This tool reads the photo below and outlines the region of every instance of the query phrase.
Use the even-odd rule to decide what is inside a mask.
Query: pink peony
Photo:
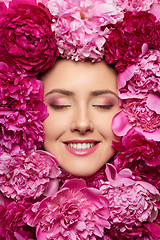
[[[109,227],[108,220],[109,214],[108,207],[108,203],[107,199],[101,196],[99,190],[91,188],[92,189],[87,188],[83,179],[73,179],[68,181],[55,196],[46,198],[41,202],[35,204],[25,211],[24,220],[27,224],[36,227],[37,240],[42,239],[44,240],[55,239],[59,240],[62,239],[68,240],[73,239],[78,240],[91,239],[95,240],[99,237],[102,238],[104,231],[104,226]]]
[[[120,73],[119,73],[117,81],[119,92],[119,97],[123,99],[132,98],[143,98],[145,97],[147,93],[153,93],[160,92],[160,51],[158,50],[149,50],[146,54],[140,57],[138,63],[127,68],[124,72]]]
[[[104,182],[100,189],[103,195],[107,198],[109,202],[110,214],[109,221],[113,227],[123,233],[127,230],[131,230],[135,227],[140,227],[143,222],[153,222],[157,218],[158,212],[156,202],[158,202],[160,198],[160,194],[158,190],[152,185],[146,182],[140,181],[135,181],[132,177],[132,172],[128,169],[124,169],[117,174],[115,167],[110,164],[106,164],[106,175],[109,181]]]
[[[105,182],[106,178],[105,169],[105,164],[103,167],[94,174],[90,176],[86,177],[84,177],[84,179],[86,182],[87,187],[91,187],[99,189],[102,183],[101,182],[102,178]],[[62,170],[62,174],[59,177],[60,183],[61,185],[68,181],[69,180],[75,178],[75,176],[66,172],[63,168]]]
[[[39,150],[39,151],[34,152],[27,156],[25,154],[15,157],[15,158],[7,154],[3,154],[0,159],[0,189],[3,193],[6,196],[16,200],[33,198],[34,200],[43,194],[48,196],[55,193],[58,189],[58,180],[56,179],[60,173],[60,171],[58,167],[54,157],[48,153]]]
[[[148,105],[145,100],[133,99],[129,99],[125,101],[123,105],[124,109],[124,112],[127,114],[129,121],[130,122],[135,126],[142,128],[146,131],[152,131],[155,129],[160,127],[160,114],[157,114],[156,111],[155,111],[151,109],[146,105]],[[160,97],[158,102],[157,100],[157,106],[155,104],[155,108],[156,107],[158,107],[160,111]]]
[[[27,153],[31,151],[35,150],[36,146],[41,147],[44,140],[44,137],[43,124],[40,118],[40,116],[41,116],[39,111],[10,111],[10,109],[8,109],[0,108],[0,153],[8,152],[12,155],[15,155],[19,153],[20,149],[24,150]]]
[[[0,47],[0,55],[1,59],[0,66],[0,84],[1,90],[0,99],[1,107],[7,107],[10,109],[14,110],[33,111],[39,111],[40,120],[43,121],[48,116],[47,111],[47,109],[43,100],[43,83],[35,78],[30,76],[23,70],[19,68],[8,54],[6,50],[2,47]]]
[[[21,67],[30,73],[34,74],[45,71],[51,67],[54,63],[58,54],[55,41],[54,36],[51,29],[51,23],[52,17],[47,8],[42,4],[37,5],[34,0],[28,2],[27,0],[23,1],[17,0],[12,0],[9,5],[9,7],[5,15],[5,20],[1,22],[2,32],[2,36],[3,42],[5,46],[9,53],[13,58],[19,65]]]
[[[106,61],[110,64],[115,63],[115,69],[120,72],[124,71],[130,65],[138,62],[138,58],[142,53],[144,44],[148,44],[149,48],[155,48],[159,49],[160,45],[159,31],[160,27],[160,22],[156,20],[156,18],[153,14],[146,12],[141,12],[141,11],[137,13],[127,12],[126,11],[123,21],[116,24],[114,29],[111,32],[105,43],[104,48],[104,52]]]
[[[140,177],[141,179],[150,183],[157,187],[160,191],[160,142],[156,142],[152,140],[148,140],[140,133],[132,129],[132,130],[129,131],[127,135],[122,137],[122,142],[114,142],[113,144],[114,148],[118,151],[118,153],[114,161],[115,165],[118,170],[119,171],[123,169],[123,168],[127,168],[131,169],[133,174],[138,178]]]
[[[146,224],[142,225],[141,227],[135,228],[133,228],[130,232],[129,230],[124,232],[123,233],[119,231],[113,227],[112,227],[108,230],[106,232],[104,236],[104,240],[159,240],[160,234],[160,227],[155,223],[149,223],[148,226],[151,226],[152,224],[152,228],[151,230],[147,229]]]
[[[159,103],[160,99],[157,95],[152,95],[149,101],[148,102],[148,98],[144,100],[136,99],[130,99],[126,100],[123,104],[124,108],[119,111],[114,117],[112,121],[112,128],[115,134],[119,136],[124,136],[130,129],[134,128],[138,131],[142,133],[148,140],[152,139],[156,141],[160,141],[160,115],[159,110],[160,112],[160,107]],[[151,104],[153,98],[154,101],[155,97],[158,100],[156,105]],[[149,94],[148,97],[150,96]]]
[[[133,11],[131,12],[138,11],[145,11],[149,10],[151,6],[155,1],[156,0],[137,0],[139,1],[135,0],[118,0],[117,4],[124,10],[127,11]]]
[[[47,5],[49,9],[53,16],[53,20],[52,29],[55,34],[60,54],[66,58],[71,58],[77,61],[79,60],[84,61],[82,60],[88,59],[92,61],[99,61],[103,58],[104,52],[104,47],[105,39],[109,33],[109,29],[107,25],[115,23],[123,18],[123,14],[120,8],[116,6],[116,2],[113,0],[92,0],[94,1],[82,0],[78,1],[72,0],[64,1],[54,0],[50,0]]]
[[[3,240],[35,240],[35,230],[36,229],[32,228],[25,223],[24,222],[22,218],[25,210],[27,208],[32,204],[30,203],[25,201],[25,202],[20,201],[18,202],[11,202],[6,200],[5,205],[5,206],[0,205],[0,239]]]

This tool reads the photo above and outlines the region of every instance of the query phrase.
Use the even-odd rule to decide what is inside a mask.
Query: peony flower
[[[142,128],[146,131],[152,131],[155,129],[160,127],[160,114],[157,114],[156,111],[155,111],[151,109],[146,105],[148,105],[145,100],[133,99],[129,99],[125,101],[123,105],[124,107],[124,111],[127,115],[130,123],[131,122],[134,125],[138,127]],[[160,103],[159,105],[157,101],[158,106],[155,106],[159,108],[160,111]],[[159,99],[159,104],[160,102],[160,97]]]
[[[159,106],[160,98],[156,95],[151,95],[149,94],[147,98],[143,100],[139,99],[127,99],[123,104],[124,108],[119,111],[114,117],[112,121],[112,128],[115,134],[119,136],[124,136],[130,129],[134,128],[138,131],[142,133],[148,140],[152,139],[156,141],[160,141],[160,104]],[[152,104],[155,102],[156,102],[156,104]],[[157,101],[154,100],[156,99]],[[153,103],[152,102],[153,99]]]
[[[54,36],[51,29],[51,23],[52,17],[47,8],[42,4],[37,5],[34,0],[29,2],[26,0],[24,1],[14,0],[10,2],[9,7],[6,13],[4,21],[1,21],[2,33],[3,42],[5,46],[9,53],[18,64],[21,67],[30,73],[35,74],[45,71],[51,67],[54,63],[58,54],[55,41]]]
[[[102,238],[104,231],[104,226],[109,227],[108,220],[109,214],[108,207],[108,203],[107,199],[102,197],[99,190],[91,188],[92,189],[87,188],[83,179],[73,179],[64,184],[64,185],[59,192],[56,193],[53,197],[49,197],[45,199],[38,203],[38,202],[25,211],[24,220],[29,225],[36,227],[36,234],[37,240],[42,239],[44,240],[49,239],[58,239],[56,240],[64,239],[68,240],[73,239],[78,240],[91,239],[95,240],[99,237]]]
[[[124,169],[117,174],[116,169],[112,164],[106,164],[106,174],[108,181],[103,183],[100,189],[103,195],[107,198],[109,202],[110,214],[109,221],[113,227],[123,233],[127,230],[131,231],[135,227],[140,227],[143,222],[153,222],[157,217],[158,213],[158,209],[156,203],[160,198],[160,194],[158,190],[152,185],[146,182],[140,181],[135,181],[132,177],[132,172],[128,169]]]
[[[114,161],[114,163],[118,171],[123,170],[121,169],[127,168],[131,169],[133,174],[138,178],[139,178],[152,184],[158,188],[160,191],[160,142],[156,142],[152,140],[147,140],[142,134],[138,132],[133,129],[131,129],[127,134],[127,135],[122,137],[122,142],[115,142],[114,141],[113,146],[118,152]]]
[[[54,157],[48,153],[39,150],[39,151],[34,152],[27,156],[24,154],[20,156],[15,157],[5,154],[2,155],[0,159],[0,189],[2,193],[6,196],[16,200],[27,199],[31,198],[35,199],[43,194],[48,196],[55,193],[58,189],[58,180],[56,179],[60,173],[60,171],[58,167]],[[6,168],[8,163],[8,169]]]
[[[0,69],[0,99],[1,107],[3,107],[8,108],[13,110],[34,111],[39,111],[40,113],[40,117],[41,121],[45,121],[43,120],[48,116],[47,111],[47,109],[43,100],[43,85],[42,81],[37,80],[35,77],[30,76],[23,70],[18,67],[12,59],[4,48],[5,47],[0,47],[1,56]]]
[[[10,153],[11,155],[15,155],[19,153],[20,149],[24,150],[27,153],[31,151],[34,151],[37,146],[39,147],[42,146],[44,139],[43,122],[42,124],[41,118],[40,111],[11,111],[8,109],[0,108],[0,152],[2,155],[5,151],[6,152]]]
[[[146,54],[140,57],[138,63],[129,67],[123,72],[118,75],[117,81],[119,92],[119,97],[123,99],[132,98],[143,98],[145,97],[147,93],[155,93],[160,92],[160,51],[158,50],[149,50]]]
[[[155,1],[156,0],[137,0],[139,1],[135,0],[120,0],[117,2],[118,6],[120,6],[123,10],[128,11],[133,11],[131,12],[140,11],[145,11],[149,10],[151,6]]]
[[[106,232],[104,236],[104,240],[139,240],[159,240],[160,234],[160,227],[155,223],[149,223],[148,226],[152,226],[152,227],[149,231],[146,226],[148,224],[144,224],[140,227],[136,228],[134,228],[130,231],[128,230],[124,232],[121,232],[116,229],[113,227],[112,227],[108,230]]]
[[[25,223],[24,222],[22,218],[23,218],[24,211],[32,204],[26,201],[24,202],[21,201],[17,202],[11,202],[6,200],[5,202],[5,206],[0,205],[0,232],[1,240],[11,240],[15,239],[20,240],[35,240],[35,230],[36,229],[32,228]]]
[[[105,182],[106,178],[105,169],[105,164],[103,167],[94,174],[90,176],[84,177],[84,179],[86,182],[87,187],[91,187],[99,189],[102,183],[101,182],[102,178]],[[69,180],[75,178],[75,176],[69,173],[68,173],[63,169],[61,170],[62,174],[59,177],[60,183],[61,185],[68,181]],[[81,178],[80,176],[79,178]]]
[[[106,61],[110,64],[115,63],[115,69],[119,72],[123,71],[129,66],[133,64],[138,62],[138,57],[143,53],[144,49],[143,49],[146,44],[148,44],[149,48],[154,48],[159,49],[160,45],[159,31],[160,23],[153,14],[146,12],[142,12],[137,12],[139,13],[126,12],[124,17],[123,22],[118,22],[115,27],[111,32],[105,43],[104,48],[104,52]]]
[[[96,0],[92,1],[84,0],[77,1],[71,0],[66,1],[60,0],[50,0],[47,5],[49,9],[53,16],[53,20],[52,29],[55,34],[60,54],[65,58],[71,58],[77,61],[79,60],[84,61],[82,60],[88,59],[92,61],[99,61],[103,58],[104,52],[104,47],[105,39],[109,33],[109,29],[107,25],[115,23],[123,18],[123,14],[120,8],[116,6],[116,1],[112,0]]]

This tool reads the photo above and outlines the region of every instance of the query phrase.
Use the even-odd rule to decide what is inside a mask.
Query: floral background
[[[160,238],[160,108],[160,0],[92,0],[66,0],[23,0],[6,0],[0,2],[0,147],[0,240],[17,240],[61,240],[65,239],[72,240],[86,239],[91,240],[126,240],[156,240]],[[54,156],[41,149],[44,140],[43,121],[48,115],[46,106],[43,100],[43,86],[36,75],[45,71],[54,64],[58,56],[74,59],[76,61],[86,61],[96,62],[105,59],[107,63],[115,67],[118,74],[117,83],[121,109],[114,117],[112,127],[115,134],[122,137],[122,142],[113,142],[113,147],[118,151],[112,163],[108,163],[94,175],[83,179],[75,177],[61,169]]]

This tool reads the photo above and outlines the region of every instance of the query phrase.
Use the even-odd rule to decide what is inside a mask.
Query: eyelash
[[[50,104],[50,106],[56,110],[60,109],[64,109],[65,108],[70,107],[70,105],[62,105]]]
[[[61,109],[72,107],[69,105],[62,105],[50,104],[50,106],[56,110]],[[110,109],[115,105],[113,104],[110,104],[106,105],[93,105],[91,106],[96,107],[102,109]]]
[[[106,105],[93,105],[93,107],[97,107],[101,109],[110,109],[115,105],[113,104],[110,104]]]

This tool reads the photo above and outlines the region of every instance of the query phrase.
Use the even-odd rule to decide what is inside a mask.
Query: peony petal
[[[160,4],[158,4],[154,3],[151,7],[150,12],[156,16],[157,20],[160,20]]]
[[[117,172],[115,166],[112,164],[107,163],[106,165],[106,169],[105,170],[106,176],[109,181],[114,180],[115,180],[117,176]]]
[[[148,94],[147,101],[146,100],[147,105],[150,109],[154,111],[158,114],[160,114],[160,97],[154,94]]]
[[[145,226],[154,236],[159,237],[160,237],[160,225],[159,225],[155,223],[150,223],[148,224],[144,224]]]
[[[54,178],[56,179],[51,179],[48,184],[47,188],[43,193],[44,196],[49,197],[47,196],[52,196],[58,191],[59,183],[58,179]]]
[[[157,129],[151,132],[147,132],[141,128],[135,127],[135,130],[139,132],[145,136],[145,138],[149,140],[160,141],[160,129]]]
[[[128,67],[126,70],[121,73],[118,74],[117,81],[118,89],[123,88],[126,84],[127,80],[128,81],[132,78],[137,67],[136,65],[131,65],[133,66]]]
[[[123,136],[132,128],[132,124],[129,123],[128,118],[124,111],[123,110],[123,109],[119,111],[114,117],[112,121],[112,128],[114,133],[118,136]]]

